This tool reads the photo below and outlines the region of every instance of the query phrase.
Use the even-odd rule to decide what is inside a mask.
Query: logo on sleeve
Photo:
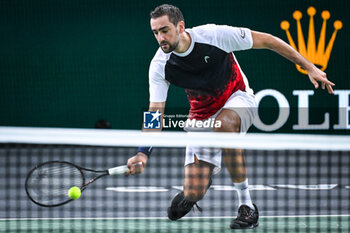
[[[242,29],[240,29],[240,36],[243,38],[241,39],[245,39],[245,31]]]
[[[205,56],[204,59],[207,64],[209,62],[207,61],[211,58],[209,56]]]

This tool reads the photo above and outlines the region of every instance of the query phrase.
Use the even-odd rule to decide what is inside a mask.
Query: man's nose
[[[157,35],[157,39],[159,43],[163,41],[164,41],[164,35],[160,33]]]

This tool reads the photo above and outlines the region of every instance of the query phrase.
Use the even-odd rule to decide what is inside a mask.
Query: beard
[[[165,41],[160,43],[160,47],[164,53],[169,53],[175,50],[177,47],[179,43],[179,41],[176,42],[172,44],[168,42]],[[167,47],[164,47],[164,45],[167,45]]]
[[[171,43],[167,41],[163,41],[160,43],[160,47],[164,53],[169,53],[175,50],[179,44],[180,40],[180,37],[178,32],[176,29],[176,34],[177,40],[172,45]],[[165,45],[167,45],[167,47],[162,47]]]

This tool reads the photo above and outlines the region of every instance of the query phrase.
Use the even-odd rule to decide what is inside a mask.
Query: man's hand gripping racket
[[[135,156],[131,157],[127,162],[127,165],[130,169],[124,174],[129,175],[133,175],[137,174],[142,173],[147,164],[148,158],[148,156],[141,152],[138,152]],[[140,164],[141,162],[142,166],[132,166],[132,164]]]

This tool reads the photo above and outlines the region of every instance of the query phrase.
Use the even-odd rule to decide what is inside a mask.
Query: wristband
[[[153,148],[154,147],[138,147],[138,152],[141,152],[147,155],[148,156],[150,156],[152,152]]]

